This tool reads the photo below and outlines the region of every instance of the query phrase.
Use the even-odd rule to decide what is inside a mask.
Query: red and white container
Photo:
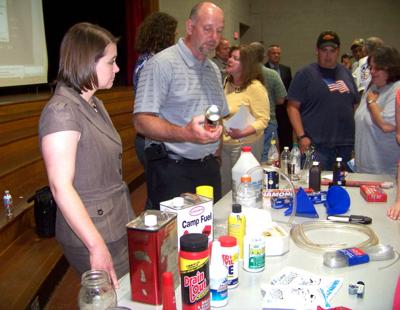
[[[198,233],[188,233],[179,238],[181,246],[179,253],[179,263],[181,280],[182,310],[208,310],[211,308],[210,303],[210,282],[209,259],[208,239],[204,234]]]
[[[178,256],[177,241],[176,214],[168,212],[164,212],[156,210],[147,210],[131,222],[127,224],[128,244],[130,271],[131,288],[132,300],[148,304],[157,305],[162,305],[162,274],[165,272],[172,272],[174,281],[174,289],[179,285]]]
[[[239,283],[239,249],[236,237],[230,236],[222,236],[218,239],[220,242],[221,248],[221,252],[223,264],[227,267],[228,273],[228,288],[231,289],[237,287]]]

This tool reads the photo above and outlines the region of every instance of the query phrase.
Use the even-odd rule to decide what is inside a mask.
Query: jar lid
[[[222,236],[217,240],[219,240],[222,247],[232,247],[237,245],[237,239],[235,237],[231,236]]]
[[[206,235],[199,233],[190,233],[184,235],[180,237],[180,246],[181,250],[189,252],[201,252],[208,249],[208,238]]]

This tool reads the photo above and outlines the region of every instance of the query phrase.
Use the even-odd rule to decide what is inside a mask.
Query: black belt
[[[167,154],[168,158],[173,160],[177,162],[186,163],[200,163],[216,157],[212,154],[210,154],[202,158],[198,159],[189,159],[181,156],[172,152],[168,151]]]

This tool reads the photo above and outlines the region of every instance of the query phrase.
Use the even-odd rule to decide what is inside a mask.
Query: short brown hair
[[[175,42],[175,34],[177,27],[178,22],[174,17],[166,13],[160,12],[155,12],[150,15],[146,17],[140,26],[137,35],[135,44],[135,48],[137,52],[142,53],[157,53],[162,50],[174,44]]]
[[[240,61],[242,70],[241,74],[242,88],[243,89],[247,88],[254,79],[259,80],[264,85],[264,79],[261,71],[261,67],[258,61],[257,54],[254,48],[249,45],[243,44],[244,45],[234,46],[231,48],[230,55],[231,55],[233,51],[238,50],[240,51]],[[232,76],[228,76],[228,81],[232,82],[233,79]]]
[[[105,49],[109,43],[117,44],[118,39],[112,35],[109,31],[97,25],[85,22],[73,25],[65,34],[61,44],[59,66],[57,80],[65,83],[80,93],[83,91],[91,90],[95,87],[98,87],[98,81],[96,71],[96,62],[105,55]]]
[[[400,55],[397,49],[391,46],[387,45],[383,45],[376,48],[371,54],[368,58],[368,64],[370,64],[372,58],[376,66],[381,69],[385,70],[388,74],[387,82],[388,84],[400,80]]]

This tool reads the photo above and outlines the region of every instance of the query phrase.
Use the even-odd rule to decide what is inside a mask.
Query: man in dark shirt
[[[302,152],[308,149],[313,144],[315,148],[315,154],[323,170],[331,170],[337,156],[343,158],[343,162],[350,160],[353,149],[355,129],[354,116],[354,107],[359,101],[359,95],[351,72],[337,62],[340,50],[340,39],[334,31],[325,31],[319,35],[316,46],[317,62],[306,66],[297,72],[291,84],[288,94],[288,114]]]
[[[268,60],[265,64],[266,67],[273,69],[278,72],[287,91],[289,88],[292,78],[291,70],[290,67],[280,64],[281,52],[281,46],[274,44],[270,45],[267,51]],[[286,107],[287,107],[287,101],[282,105],[278,105],[275,112],[278,125],[278,133],[279,143],[281,147],[287,146],[291,149],[293,142],[293,133],[291,124],[289,120]]]

